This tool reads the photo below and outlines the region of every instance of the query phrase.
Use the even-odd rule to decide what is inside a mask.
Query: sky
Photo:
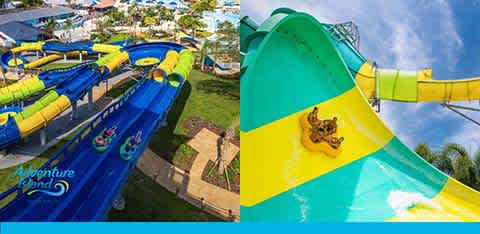
[[[348,21],[352,21],[358,26],[360,35],[360,52],[370,61],[375,61],[380,68],[392,68],[416,70],[426,68],[432,68],[435,79],[459,79],[480,76],[480,29],[476,20],[480,14],[480,0],[466,1],[415,0],[266,0],[242,0],[241,5],[242,15],[247,15],[259,24],[270,15],[273,10],[280,7],[287,7],[314,15],[320,22],[329,23],[340,23]],[[470,154],[474,154],[480,147],[480,127],[437,104],[431,104],[421,103],[417,104],[382,101],[380,116],[402,141],[412,148],[419,143],[427,143],[435,150],[440,150],[445,143],[458,143],[464,146]],[[480,102],[473,101],[456,104],[480,108]],[[480,113],[474,113],[465,112],[475,119],[480,120]]]

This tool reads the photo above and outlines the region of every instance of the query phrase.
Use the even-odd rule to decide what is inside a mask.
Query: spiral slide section
[[[291,221],[430,221],[434,220],[465,221],[480,220],[480,194],[438,170],[405,146],[385,125],[372,110],[349,68],[353,68],[336,40],[331,35],[325,26],[310,15],[283,8],[273,12],[259,27],[243,19],[241,24],[250,23],[241,27],[242,43],[241,118],[242,182],[241,205],[242,221],[286,220]],[[314,107],[319,107],[318,119],[329,119],[337,117],[338,135],[344,137],[339,155],[331,158],[320,152],[313,152],[305,148],[301,141],[303,132],[300,122],[305,113],[310,112]]]
[[[165,120],[169,110],[182,88],[185,80],[188,76],[193,64],[193,54],[179,45],[155,43],[147,45],[136,45],[125,49],[133,64],[137,60],[148,57],[154,57],[159,59],[163,65],[158,73],[164,76],[160,81],[158,76],[143,80],[132,89],[127,96],[104,111],[109,115],[100,114],[101,121],[72,149],[63,154],[63,158],[55,166],[60,170],[74,170],[76,175],[82,175],[69,180],[70,190],[61,196],[53,197],[44,193],[35,193],[28,196],[28,192],[23,193],[0,210],[0,220],[22,221],[63,220],[87,221],[104,219],[113,202],[134,166],[137,160],[147,146],[149,140],[154,132]],[[102,130],[114,125],[118,126],[116,136],[106,151],[100,153],[93,148],[92,141]],[[134,135],[140,131],[142,132],[142,141],[130,160],[125,160],[119,155],[120,147],[128,137]],[[181,78],[179,85],[174,86],[167,82],[172,77]],[[40,202],[46,199],[50,202]],[[5,197],[4,193],[0,197]]]
[[[6,69],[13,68],[17,66],[26,69],[33,69],[48,63],[65,58],[84,56],[100,53],[111,54],[109,53],[119,52],[122,46],[118,45],[100,44],[95,44],[91,42],[86,41],[67,44],[56,42],[37,42],[23,43],[18,47],[14,48],[7,52],[0,55],[0,65]],[[81,64],[71,68],[50,70],[41,73],[29,79],[22,80],[13,84],[7,86],[0,89],[0,105],[5,105],[13,102],[22,100],[41,91],[51,88],[73,77],[76,77],[78,72],[82,72],[85,64]],[[22,52],[32,52],[32,51],[53,53],[31,62],[27,62],[22,56]]]
[[[84,96],[87,91],[129,59],[129,53],[123,50],[123,46],[119,45],[101,44],[97,44],[86,41],[67,44],[55,42],[45,42],[23,43],[18,47],[14,48],[0,56],[0,62],[2,66],[8,68],[12,62],[13,57],[19,61],[27,61],[21,57],[21,52],[36,51],[53,52],[54,54],[49,55],[40,59],[24,65],[25,68],[38,66],[55,60],[63,56],[62,52],[67,56],[74,56],[82,54],[88,55],[98,53],[104,53],[105,55],[92,64],[84,63],[71,68],[46,71],[29,79],[19,81],[13,84],[0,89],[0,105],[4,105],[21,100],[45,90],[51,89],[48,93],[31,105],[23,109],[14,109],[17,111],[12,111],[9,109],[0,110],[0,148],[3,148],[23,138],[44,127],[52,120],[68,108],[71,104]]]

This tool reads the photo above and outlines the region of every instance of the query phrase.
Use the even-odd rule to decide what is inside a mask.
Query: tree
[[[444,147],[441,153],[445,157],[447,157],[454,160],[453,167],[453,175],[455,178],[463,183],[473,187],[476,185],[476,178],[475,167],[472,161],[471,161],[468,153],[464,147],[458,144],[452,143],[447,143]]]
[[[112,25],[116,25],[124,21],[124,17],[125,18],[122,12],[119,11],[118,8],[117,8],[113,7],[115,8],[110,8],[107,12],[107,17],[108,15],[109,19],[112,23]]]
[[[140,22],[142,18],[142,14],[141,12],[135,4],[135,3],[130,6],[129,6],[127,11],[129,20],[134,29],[134,37],[136,37],[136,28],[137,22]]]
[[[51,19],[48,19],[47,23],[46,23],[44,31],[45,31],[45,36],[46,34],[47,39],[51,39],[55,37],[54,34],[55,29],[57,25],[56,21],[54,19],[50,18]]]
[[[212,42],[207,39],[205,39],[202,45],[200,52],[200,63],[201,61],[200,67],[201,71],[203,71],[205,70],[204,66],[206,57],[208,54],[209,50],[212,46]]]
[[[71,41],[72,39],[72,32],[73,24],[71,19],[69,17],[64,23],[63,27],[64,31],[67,31],[68,33],[68,41]]]
[[[480,188],[480,150],[475,153],[473,161],[476,169],[477,184],[477,188]]]
[[[191,6],[191,10],[194,15],[200,15],[205,11],[212,11],[216,8],[217,4],[217,1],[215,0],[201,0],[195,3]]]
[[[435,160],[435,156],[428,145],[424,143],[420,143],[422,144],[418,144],[415,148],[414,151],[419,155],[425,160],[431,164],[433,164],[434,160]]]
[[[204,28],[207,26],[207,25],[192,15],[182,15],[178,20],[178,25],[185,30],[190,30],[193,38],[195,38],[196,31],[199,29]]]
[[[437,167],[440,170],[449,175],[453,175],[454,173],[454,171],[452,161],[448,156],[447,154],[443,153],[439,153],[435,160],[433,165]]]
[[[477,184],[476,171],[475,165],[473,163],[468,156],[469,155],[462,155],[457,157],[454,163],[454,170],[455,172],[454,177],[461,182],[473,188],[475,188]]]
[[[227,21],[219,23],[216,31],[219,43],[221,46],[223,55],[225,55],[229,58],[231,62],[234,61],[239,61],[240,57],[239,50],[240,45],[239,36],[239,28],[234,26],[231,22]]]

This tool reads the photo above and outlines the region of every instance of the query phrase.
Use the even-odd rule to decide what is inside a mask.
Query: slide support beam
[[[72,103],[72,107],[71,120],[75,120],[77,116],[77,108],[78,110],[77,105],[77,101],[75,101]]]
[[[41,129],[40,132],[40,138],[41,146],[45,146],[46,144],[46,129],[45,127]]]
[[[473,111],[480,111],[480,109],[476,108],[462,106],[447,104],[449,103],[443,103],[441,104],[444,108],[445,107],[459,115],[464,118],[479,126],[480,126],[480,122],[476,120],[475,120],[463,113],[456,109],[456,108],[461,109]]]

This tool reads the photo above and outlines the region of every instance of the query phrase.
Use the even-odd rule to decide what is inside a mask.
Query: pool
[[[206,30],[211,32],[215,31],[218,24],[222,22],[227,21],[231,22],[234,26],[239,26],[240,16],[241,15],[228,12],[222,13],[224,12],[219,12],[215,11],[217,12],[204,12],[202,16],[202,21],[207,24],[207,26]]]

